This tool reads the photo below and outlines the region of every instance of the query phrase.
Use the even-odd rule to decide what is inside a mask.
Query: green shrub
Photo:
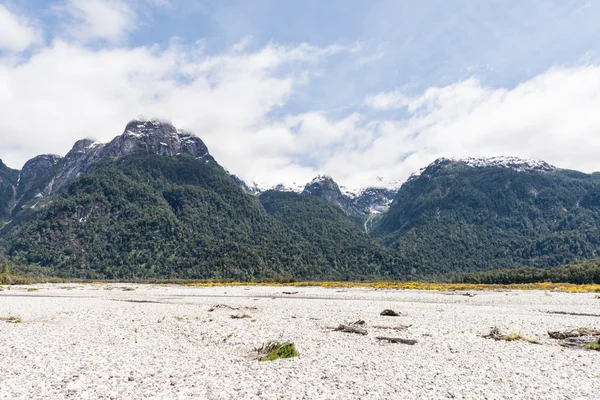
[[[277,359],[284,358],[291,358],[299,356],[299,354],[295,347],[295,344],[290,342],[283,343],[277,342],[270,342],[259,350],[259,354],[266,354],[260,357],[259,356],[259,361],[273,361]]]

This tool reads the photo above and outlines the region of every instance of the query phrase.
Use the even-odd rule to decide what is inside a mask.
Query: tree
[[[9,265],[7,261],[3,261],[5,262],[2,265],[2,273],[3,275],[7,275],[11,273],[10,272]]]

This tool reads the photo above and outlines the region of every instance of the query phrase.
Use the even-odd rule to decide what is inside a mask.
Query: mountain
[[[370,234],[383,244],[396,249],[412,263],[443,273],[522,267],[550,267],[600,255],[600,177],[596,174],[588,174],[556,168],[544,162],[506,157],[488,159],[476,158],[462,159],[439,159],[412,176],[400,189],[388,211],[373,224]]]
[[[315,215],[305,215],[313,226],[310,231],[283,218],[274,205],[268,210],[260,203],[268,197],[251,196],[243,191],[236,180],[216,162],[200,139],[160,121],[131,121],[122,134],[105,145],[85,139],[77,142],[65,157],[51,160],[31,162],[40,166],[34,180],[39,190],[34,198],[46,200],[42,206],[33,207],[28,204],[0,234],[0,243],[12,260],[20,264],[54,268],[59,276],[98,279],[151,278],[239,279],[328,279],[402,277],[405,272],[396,254],[369,239],[342,213],[327,203],[311,196],[302,196],[302,202]],[[11,179],[7,188],[13,190],[18,179],[18,171],[6,169],[5,175]],[[284,206],[296,213],[297,203],[290,201]],[[318,227],[324,227],[317,237],[314,233]]]
[[[305,185],[279,186],[272,190],[250,186],[220,166],[201,139],[164,121],[130,121],[122,133],[106,144],[83,138],[63,157],[45,154],[29,160],[19,172],[0,163],[0,254],[31,271],[50,271],[59,276],[98,279],[156,278],[261,280],[278,279],[413,279],[522,267],[548,268],[600,256],[600,175],[560,169],[542,161],[506,157],[453,159],[441,158],[411,176],[401,187],[381,182],[381,186],[352,191],[338,185],[331,177],[320,175]],[[501,273],[472,279],[520,279],[529,272]],[[583,275],[591,277],[596,269],[590,269]]]
[[[323,199],[343,211],[348,216],[352,218],[360,218],[363,214],[353,203],[352,199],[342,193],[338,185],[331,177],[323,175],[319,175],[306,185],[302,193]]]
[[[344,187],[339,186],[330,176],[324,175],[319,175],[305,185],[301,185],[296,182],[290,185],[281,183],[273,186],[255,184],[249,185],[233,174],[232,178],[247,192],[254,195],[258,195],[270,190],[282,192],[305,193],[322,198],[344,211],[347,215],[353,218],[362,226],[364,217],[370,215],[375,215],[386,211],[397,193],[399,187],[401,186],[399,182],[393,182],[389,184],[380,186],[372,186],[357,190],[349,190]]]
[[[10,215],[11,210],[16,194],[18,181],[19,171],[9,168],[0,159],[0,223]]]
[[[323,251],[331,265],[341,266],[346,265],[356,265],[360,266],[358,271],[349,270],[344,280],[354,280],[366,277],[377,278],[387,278],[395,276],[402,276],[406,278],[411,276],[424,275],[424,271],[411,270],[402,257],[397,253],[376,243],[345,215],[343,211],[326,200],[321,198],[317,198],[307,193],[300,194],[289,192],[268,191],[258,196],[266,211],[287,226],[298,232],[311,243]]]

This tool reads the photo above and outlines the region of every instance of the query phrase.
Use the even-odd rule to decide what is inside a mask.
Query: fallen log
[[[583,337],[587,336],[592,337],[600,337],[600,330],[597,330],[585,328],[578,328],[580,329],[575,329],[559,332],[561,331],[550,332],[549,330],[548,334],[550,338],[557,339],[562,339]]]
[[[376,329],[389,330],[394,330],[399,331],[406,330],[412,326],[413,325],[407,325],[391,326],[387,326],[377,325],[372,327]]]
[[[397,338],[387,337],[376,337],[377,340],[386,341],[390,343],[399,343],[409,345],[414,345],[419,342],[416,341],[418,340],[408,339]]]
[[[330,329],[341,332],[348,333],[353,333],[363,335],[367,335],[368,333],[365,329],[359,328],[353,326],[341,324],[338,327],[334,328],[328,328]]]
[[[569,312],[561,311],[547,311],[548,314],[566,315],[575,316],[579,316],[596,317],[600,317],[600,314],[586,313]]]

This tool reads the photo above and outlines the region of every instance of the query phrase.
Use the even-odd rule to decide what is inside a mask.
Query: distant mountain
[[[53,268],[61,276],[100,279],[146,278],[281,279],[292,277],[303,279],[328,279],[402,277],[405,272],[394,252],[384,248],[367,237],[342,213],[321,200],[309,196],[301,197],[316,214],[305,216],[315,229],[320,225],[328,227],[315,241],[314,231],[304,230],[274,212],[268,213],[255,196],[248,195],[239,187],[240,181],[231,176],[215,161],[199,138],[178,130],[170,124],[157,121],[131,121],[123,133],[105,145],[85,139],[78,141],[64,158],[43,156],[31,160],[21,172],[24,192],[35,194],[0,232],[0,243],[12,260],[22,264]],[[6,187],[6,210],[19,192],[19,172],[5,167],[0,172]],[[296,209],[293,201],[284,206]],[[345,250],[335,244],[344,243]]]
[[[321,249],[331,264],[336,266],[351,265],[358,265],[358,270],[346,269],[347,273],[344,279],[354,280],[366,277],[377,278],[388,278],[396,276],[402,276],[406,278],[426,275],[424,270],[413,271],[399,254],[378,244],[356,226],[340,208],[333,205],[329,200],[315,196],[309,193],[311,186],[307,185],[308,192],[300,194],[291,192],[268,191],[263,193],[258,197],[267,212],[295,231],[300,233],[307,241]]]
[[[288,185],[280,184],[270,187],[266,185],[255,185],[249,186],[242,180],[233,174],[232,177],[246,192],[256,195],[263,193],[270,190],[281,192],[302,193],[307,194],[324,199],[340,209],[362,227],[367,216],[374,215],[387,211],[401,184],[394,182],[383,187],[368,187],[363,189],[351,191],[339,186],[331,177],[324,175],[319,175],[310,182],[303,186],[296,183],[292,185]]]
[[[506,157],[489,159],[439,159],[413,176],[402,186],[388,211],[374,225],[369,233],[383,244],[396,249],[411,262],[444,273],[530,266],[549,267],[600,255],[600,177],[556,168],[544,162]]]
[[[0,163],[0,257],[7,257],[14,263],[28,266],[28,271],[50,271],[60,276],[96,279],[155,278],[236,279],[403,279],[520,267],[546,268],[600,256],[600,175],[560,169],[542,161],[507,157],[454,159],[441,158],[419,171],[402,184],[381,182],[379,186],[352,191],[338,185],[332,177],[320,175],[307,184],[279,185],[267,191],[265,185],[249,185],[220,166],[201,139],[166,122],[132,120],[122,133],[106,144],[83,138],[63,157],[46,154],[30,159],[19,172]],[[501,273],[484,276],[522,278],[524,272]],[[591,277],[596,268],[584,273]]]

